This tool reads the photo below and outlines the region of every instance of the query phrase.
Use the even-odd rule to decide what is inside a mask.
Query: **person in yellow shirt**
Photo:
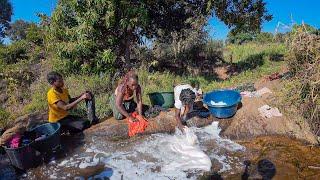
[[[94,98],[92,93],[87,91],[83,93],[79,96],[75,98],[71,98],[68,91],[64,86],[64,82],[62,76],[58,73],[53,71],[48,73],[47,77],[48,83],[52,86],[47,94],[49,110],[49,117],[48,121],[52,123],[56,123],[57,122],[61,124],[62,129],[67,130],[71,133],[75,133],[80,132],[94,124],[98,122],[98,119],[95,114],[95,107]],[[83,101],[87,102],[86,103],[87,108],[88,120],[78,116],[70,115],[68,111],[76,107],[76,105]]]

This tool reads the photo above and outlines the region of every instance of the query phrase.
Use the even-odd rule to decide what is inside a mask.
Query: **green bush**
[[[47,98],[47,91],[49,90],[49,86],[44,80],[40,80],[33,84],[32,85],[30,88],[30,99],[31,101],[25,106],[24,107],[23,112],[26,113],[31,113],[35,111],[45,111],[48,109]]]
[[[27,53],[27,49],[29,49],[30,48],[27,42],[23,40],[21,40],[13,43],[7,46],[0,48],[0,60],[5,63],[10,64],[12,64],[20,61],[21,60],[28,59]]]
[[[3,128],[7,126],[10,120],[10,113],[8,112],[4,109],[0,107],[0,128]]]
[[[263,43],[270,43],[274,41],[274,37],[272,33],[266,32],[261,32],[256,34],[254,39],[256,42]]]
[[[291,36],[292,38],[289,45],[289,50],[286,59],[288,63],[290,71],[294,73],[295,79],[291,82],[295,82],[293,86],[289,90],[287,95],[288,99],[292,100],[293,104],[300,112],[304,117],[311,127],[315,135],[320,135],[320,126],[319,128],[320,120],[320,83],[319,79],[320,75],[320,36],[312,33],[308,31],[298,31],[293,35]],[[295,97],[295,99],[291,98]]]

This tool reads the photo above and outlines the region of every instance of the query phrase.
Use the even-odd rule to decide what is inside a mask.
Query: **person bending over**
[[[110,100],[110,104],[112,107],[113,115],[115,119],[120,120],[124,119],[125,118],[129,118],[129,121],[133,122],[137,120],[133,117],[130,115],[136,110],[136,108],[139,115],[143,116],[142,112],[143,110],[142,98],[141,87],[138,82],[138,76],[133,71],[129,71],[124,77],[118,85],[114,93],[111,97]],[[134,95],[136,98],[136,103],[134,100]]]
[[[188,118],[188,113],[192,112],[193,110],[194,103],[196,98],[196,94],[195,89],[191,86],[187,84],[185,85],[179,85],[174,88],[174,93],[175,105],[174,103],[175,109],[175,118],[177,122],[178,126],[179,129],[183,131],[183,127],[186,123],[186,121]]]

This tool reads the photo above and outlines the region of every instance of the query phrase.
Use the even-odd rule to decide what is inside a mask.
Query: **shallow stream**
[[[102,137],[87,137],[75,139],[63,139],[69,148],[63,156],[53,159],[48,163],[27,172],[27,179],[74,179],[84,179],[98,177],[101,172],[105,172],[112,179],[196,179],[209,172],[216,172],[220,174],[236,174],[242,171],[245,151],[244,147],[228,139],[221,138],[219,135],[220,130],[218,126],[218,122],[214,122],[210,125],[203,128],[187,128],[183,134],[178,129],[175,134],[156,134],[148,136],[137,137],[125,140],[113,141],[107,141]]]

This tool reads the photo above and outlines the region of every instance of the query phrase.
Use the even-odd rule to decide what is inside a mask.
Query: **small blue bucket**
[[[210,113],[214,116],[218,118],[229,118],[236,114],[236,110],[237,112],[238,105],[241,101],[241,96],[239,92],[232,90],[217,90],[205,94],[204,97],[203,102],[208,106]],[[214,104],[211,102],[215,102]]]

